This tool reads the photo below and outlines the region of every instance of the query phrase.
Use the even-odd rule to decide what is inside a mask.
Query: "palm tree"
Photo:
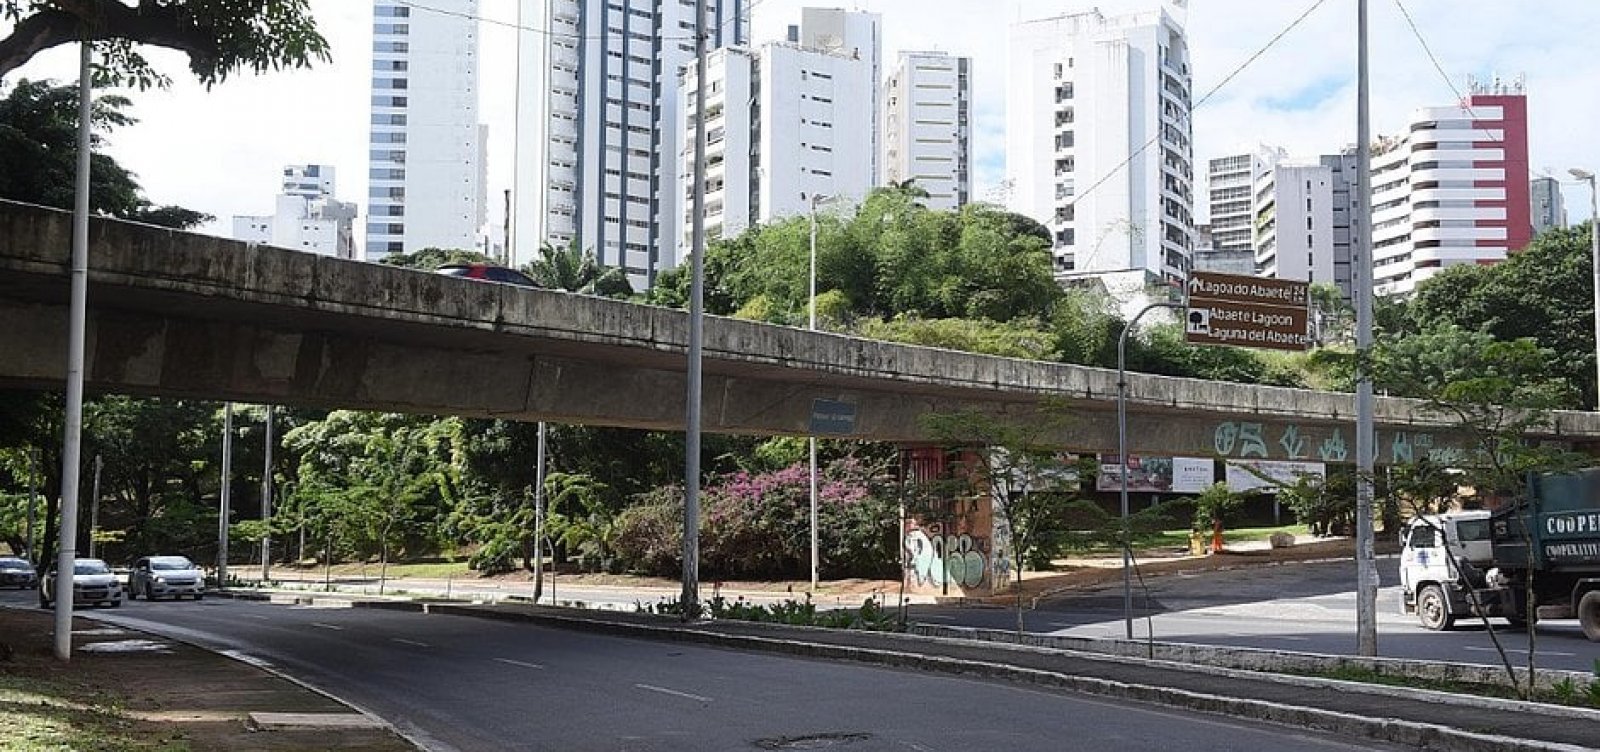
[[[601,266],[592,252],[581,251],[575,242],[561,251],[547,242],[541,247],[539,258],[526,265],[522,270],[541,287],[613,298],[624,298],[633,295],[633,290],[622,268]]]

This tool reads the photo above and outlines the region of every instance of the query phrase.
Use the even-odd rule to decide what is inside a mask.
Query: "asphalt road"
[[[1144,639],[1152,632],[1158,641],[1262,648],[1350,656],[1357,652],[1354,561],[1333,561],[1158,577],[1134,586],[1134,637]],[[1489,634],[1477,619],[1462,619],[1451,632],[1430,632],[1419,627],[1414,616],[1401,614],[1396,558],[1379,559],[1380,583],[1377,610],[1379,655],[1390,657],[1496,665],[1501,662]],[[1023,612],[1027,631],[1083,637],[1125,637],[1123,592],[1120,583],[1112,588],[1069,594],[1041,603],[1036,610]],[[1576,620],[1550,620],[1537,625],[1535,657],[1538,668],[1591,671],[1600,657],[1600,644],[1586,640]],[[913,606],[911,618],[933,624],[1015,629],[1017,617],[1012,609],[933,606]],[[1527,664],[1527,633],[1510,630],[1503,620],[1494,620],[1495,630],[1517,667]]]
[[[1224,718],[948,676],[582,633],[470,618],[345,608],[317,608],[210,599],[200,602],[139,602],[91,612],[106,621],[181,637],[262,660],[377,714],[435,750],[543,749],[560,750],[750,750],[754,749],[943,750],[1323,750],[1396,749]],[[27,605],[33,594],[7,592],[0,601]]]

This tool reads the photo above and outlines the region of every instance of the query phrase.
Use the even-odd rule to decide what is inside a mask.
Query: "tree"
[[[955,493],[961,493],[961,484],[990,497],[995,508],[996,527],[1003,525],[1009,530],[1010,548],[1017,576],[1013,579],[1018,633],[1023,633],[1022,563],[1028,560],[1040,534],[1070,501],[1058,482],[1076,468],[1076,462],[1051,442],[1051,436],[1070,419],[1070,407],[1064,402],[1043,402],[1038,415],[1023,421],[971,411],[923,416],[921,422],[930,435],[943,444],[959,446],[974,460],[962,464],[953,480]]]
[[[122,0],[0,0],[0,18],[15,24],[11,34],[0,39],[0,78],[21,66],[41,51],[83,39],[86,33],[94,36],[101,60],[98,72],[110,84],[144,87],[164,85],[168,79],[154,70],[138,49],[143,45],[162,47],[187,54],[191,72],[208,88],[242,69],[257,72],[310,66],[314,62],[331,60],[327,42],[318,31],[309,11],[309,0],[260,0],[252,3],[233,0],[142,0],[133,6]]]
[[[1441,449],[1415,465],[1391,474],[1391,491],[1419,517],[1445,511],[1460,500],[1459,488],[1472,488],[1477,495],[1499,497],[1512,508],[1531,506],[1527,478],[1536,473],[1561,472],[1593,461],[1548,444],[1529,444],[1524,437],[1531,432],[1549,429],[1550,410],[1571,400],[1570,387],[1563,379],[1550,377],[1557,356],[1531,339],[1497,340],[1482,332],[1467,331],[1453,324],[1443,324],[1374,352],[1374,383],[1393,383],[1425,398],[1428,410],[1449,419],[1467,439],[1460,447]],[[1525,700],[1535,687],[1536,609],[1529,607],[1521,620],[1527,623],[1527,689],[1520,687],[1506,651],[1486,616],[1482,620],[1514,685]],[[1535,551],[1524,526],[1520,526],[1528,556],[1527,569],[1533,571]],[[1533,578],[1527,578],[1524,604],[1536,603]],[[1445,552],[1456,572],[1466,572],[1445,543]],[[1476,601],[1475,589],[1467,587],[1468,600]]]
[[[525,266],[523,271],[542,288],[615,298],[628,298],[634,294],[625,272],[620,267],[608,267],[600,265],[593,253],[581,251],[575,243],[563,251],[547,242],[541,247],[539,257]]]
[[[466,263],[491,263],[492,259],[480,252],[460,249],[443,249],[435,247],[430,247],[407,253],[395,253],[384,256],[380,262],[389,265],[430,271],[444,265]]]
[[[0,197],[64,209],[73,208],[77,150],[78,90],[76,86],[56,86],[49,82],[22,80],[0,102]],[[105,153],[91,153],[90,174],[90,208],[94,211],[119,218],[182,229],[210,221],[213,216],[175,206],[156,206],[146,199],[133,175]],[[124,96],[106,95],[96,98],[91,108],[91,150],[98,152],[105,148],[107,136],[113,129],[134,124],[136,120],[123,111],[132,103]]]
[[[1551,352],[1551,374],[1569,383],[1575,390],[1566,406],[1594,409],[1596,389],[1595,348],[1593,320],[1593,282],[1590,257],[1590,235],[1587,225],[1544,232],[1526,247],[1495,266],[1462,265],[1449,268],[1422,284],[1406,309],[1408,331],[1427,331],[1449,323],[1467,331],[1482,332],[1501,342],[1527,338]]]

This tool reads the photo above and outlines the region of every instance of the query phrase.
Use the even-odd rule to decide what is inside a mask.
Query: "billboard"
[[[1326,480],[1326,464],[1321,462],[1250,460],[1229,460],[1226,464],[1226,480],[1229,490],[1235,492],[1252,492],[1275,493],[1279,484],[1293,485],[1304,475]]]
[[[1161,457],[1130,455],[1128,459],[1128,491],[1133,492],[1183,493],[1199,493],[1214,483],[1214,463],[1211,458]],[[1120,463],[1118,455],[1101,455],[1096,488],[1100,491],[1121,491]]]

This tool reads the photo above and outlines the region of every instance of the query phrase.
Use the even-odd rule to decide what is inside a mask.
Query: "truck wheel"
[[[1437,585],[1428,585],[1421,590],[1417,599],[1417,612],[1420,625],[1426,629],[1434,631],[1441,631],[1450,629],[1455,619],[1449,612],[1449,607],[1442,589]]]
[[[1580,624],[1586,637],[1591,641],[1600,642],[1600,590],[1594,590],[1585,594],[1578,603],[1577,614]]]

